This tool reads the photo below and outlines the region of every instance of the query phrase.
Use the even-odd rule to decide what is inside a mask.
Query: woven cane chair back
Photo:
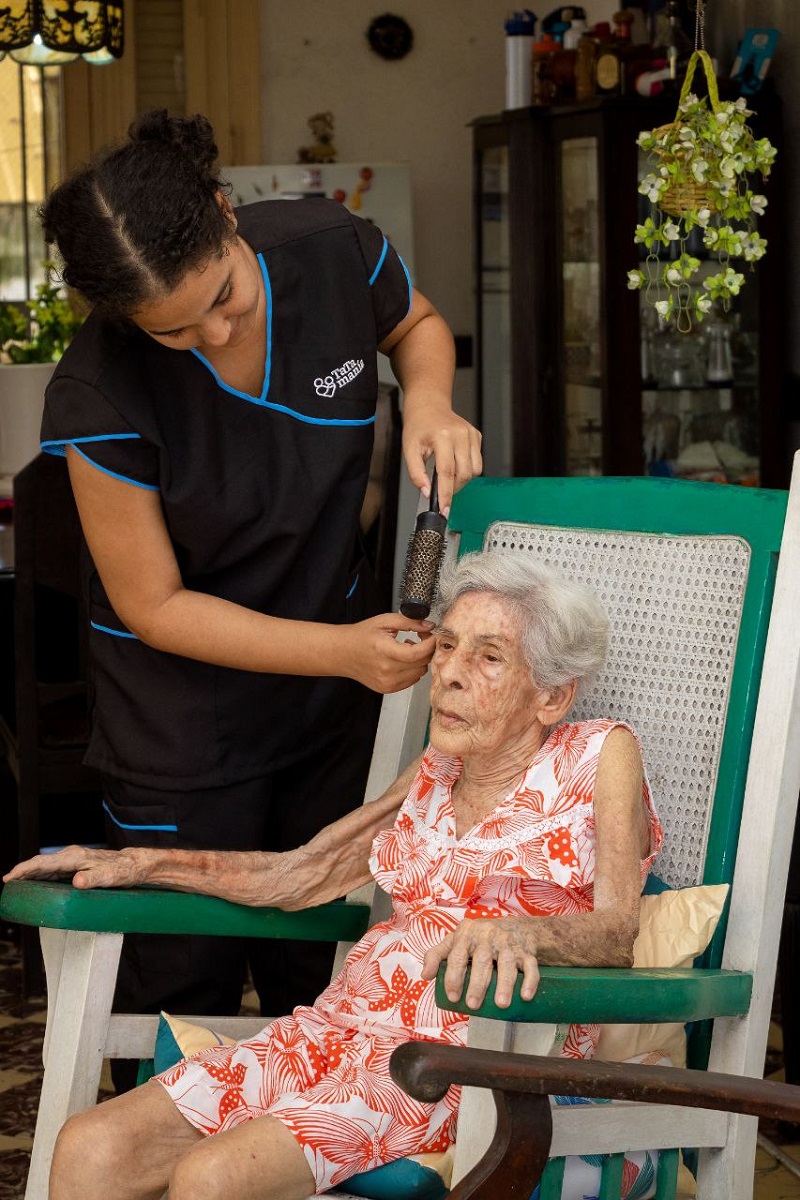
[[[738,537],[680,537],[601,530],[583,530],[500,522],[489,527],[483,545],[491,552],[531,555],[570,579],[591,587],[611,618],[608,661],[591,689],[581,698],[573,711],[574,718],[609,717],[629,723],[640,736],[655,803],[665,830],[664,846],[659,856],[658,875],[673,888],[702,883],[750,557],[750,546]]]

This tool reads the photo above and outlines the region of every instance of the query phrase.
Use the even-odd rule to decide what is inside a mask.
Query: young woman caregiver
[[[331,200],[267,201],[233,211],[217,172],[213,130],[205,118],[177,119],[156,111],[137,120],[124,144],[103,154],[53,190],[41,211],[45,237],[59,247],[64,280],[88,301],[93,311],[63,357],[47,390],[42,449],[65,455],[92,563],[89,590],[95,711],[87,761],[102,771],[110,845],[151,845],[236,850],[293,848],[362,801],[379,702],[377,695],[410,686],[426,671],[434,640],[397,641],[399,630],[427,633],[428,625],[393,614],[374,616],[357,536],[371,453],[377,389],[376,350],[388,355],[404,393],[404,454],[412,481],[426,492],[425,459],[434,455],[443,510],[455,490],[481,470],[480,434],[450,409],[454,361],[451,333],[430,303],[411,287],[404,265],[380,231]],[[237,1012],[247,959],[265,1014],[279,1014],[313,1000],[329,980],[332,950],[307,944],[261,943],[257,949],[218,939],[126,939],[116,1004],[127,1011]]]

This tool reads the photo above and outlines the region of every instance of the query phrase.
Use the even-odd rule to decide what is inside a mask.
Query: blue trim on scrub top
[[[129,830],[178,832],[178,828],[176,824],[154,825],[141,825],[124,823],[118,820],[113,814],[108,806],[107,802],[103,799],[102,807],[114,824],[123,829]]]
[[[413,286],[410,273],[405,263],[400,255],[398,253],[398,258],[405,274],[408,285],[409,295],[409,301],[406,316],[407,317],[411,310],[413,299]]]
[[[229,393],[247,401],[286,415],[307,424],[323,426],[340,426],[344,427],[363,426],[376,423],[376,414],[364,419],[332,419],[311,417],[287,406],[266,400],[269,390],[271,367],[273,302],[271,285],[263,254],[259,253],[257,257],[260,265],[265,287],[267,314],[266,318],[267,332],[267,346],[265,363],[264,382],[260,396],[256,397],[232,387],[223,381],[214,367],[202,353],[193,348],[192,352],[211,373],[219,387]]]
[[[266,351],[264,373],[264,381],[260,395],[256,397],[232,387],[223,381],[210,361],[196,348],[192,348],[192,353],[203,363],[213,376],[219,387],[232,394],[254,403],[265,404],[265,399],[269,389],[271,370],[272,329],[272,319],[273,307],[271,283],[262,252],[257,255],[265,288],[266,306]]]
[[[352,596],[356,589],[358,585],[359,581],[359,575],[357,575],[352,585],[346,595],[346,599],[348,599]]]
[[[118,473],[97,463],[87,455],[76,445],[72,446],[78,454],[87,462],[98,470],[112,477],[143,489],[158,492],[160,490],[158,486],[144,483]]]
[[[388,240],[384,235],[383,240],[382,250],[377,264],[368,282],[372,287],[381,270],[387,255],[388,249]]]
[[[54,439],[40,442],[40,449],[44,452],[64,456],[66,445],[75,446],[79,443],[127,439],[141,439],[141,434],[130,432],[132,433],[124,433],[88,436],[69,439]]]
[[[128,631],[121,631],[100,624],[92,620],[90,623],[91,628],[101,632],[113,635],[118,637],[139,640],[136,635]]]

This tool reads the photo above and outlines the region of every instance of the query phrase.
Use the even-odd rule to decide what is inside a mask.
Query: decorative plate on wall
[[[373,19],[367,31],[366,36],[372,49],[383,58],[390,60],[397,60],[403,58],[411,50],[413,43],[413,31],[407,22],[402,18],[393,14],[387,13]]]

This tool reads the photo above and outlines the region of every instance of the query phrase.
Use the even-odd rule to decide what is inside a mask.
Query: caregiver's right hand
[[[435,650],[435,639],[429,635],[434,623],[429,621],[408,619],[397,612],[370,618],[352,625],[336,627],[344,642],[346,668],[342,673],[377,692],[385,694],[402,690],[414,684],[426,673],[428,664]],[[421,640],[417,642],[398,640],[398,636],[405,632],[415,633]]]
[[[127,848],[120,851],[99,849],[72,845],[50,854],[39,855],[18,864],[2,878],[4,882],[29,879],[48,880],[71,879],[74,886],[81,889],[100,887],[133,887],[143,880],[142,867],[135,848]]]

